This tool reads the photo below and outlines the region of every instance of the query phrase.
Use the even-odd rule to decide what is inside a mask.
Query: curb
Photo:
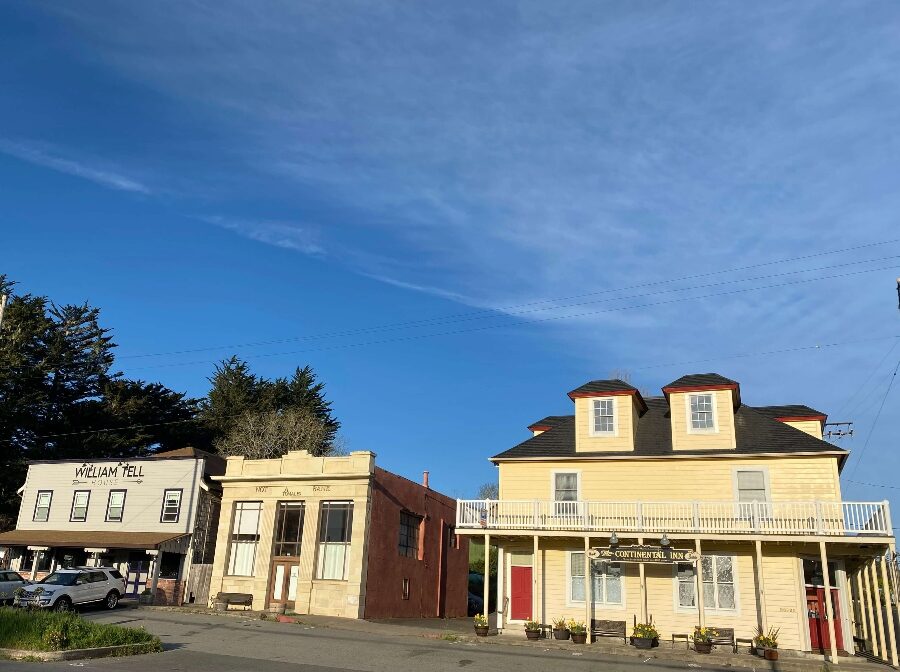
[[[75,649],[56,651],[37,651],[0,648],[0,655],[14,660],[29,659],[35,659],[47,662],[54,661],[63,661],[136,655],[156,652],[156,643],[151,642],[142,644],[131,644],[82,649]]]

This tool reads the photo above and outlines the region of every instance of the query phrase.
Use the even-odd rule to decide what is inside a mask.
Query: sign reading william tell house
[[[698,554],[692,550],[679,549],[657,546],[635,546],[611,547],[598,547],[590,549],[588,556],[592,559],[610,562],[655,563],[661,564],[676,563],[693,563],[699,558]]]

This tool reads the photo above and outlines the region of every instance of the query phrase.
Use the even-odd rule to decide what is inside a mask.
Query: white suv
[[[107,609],[115,609],[121,595],[125,593],[125,581],[120,572],[114,568],[91,567],[58,569],[40,581],[25,588],[18,601],[21,606],[34,606],[68,612],[74,605],[102,602]]]

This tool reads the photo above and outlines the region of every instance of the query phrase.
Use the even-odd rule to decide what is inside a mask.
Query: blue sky
[[[896,486],[900,389],[889,397],[859,467],[855,466],[899,356],[900,317],[894,286],[900,262],[900,202],[900,6],[893,2],[811,3],[520,2],[516,3],[153,2],[25,3],[0,0],[0,268],[29,291],[100,306],[120,345],[119,367],[126,373],[200,396],[216,360],[234,352],[271,377],[309,362],[326,382],[351,449],[374,449],[384,467],[415,478],[428,468],[436,488],[464,497],[495,475],[486,458],[527,437],[526,426],[545,415],[571,412],[566,390],[619,369],[650,394],[683,373],[714,370],[740,381],[749,404],[806,403],[856,425],[856,435],[840,444],[856,451],[844,476]],[[900,491],[845,483],[845,497],[878,501]],[[685,280],[679,278],[750,266],[757,267]]]

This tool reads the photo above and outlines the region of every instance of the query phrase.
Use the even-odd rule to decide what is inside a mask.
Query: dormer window
[[[691,431],[700,433],[716,431],[715,414],[715,401],[713,393],[690,394],[690,425]]]
[[[593,409],[592,436],[615,436],[616,432],[615,419],[615,398],[593,399]]]

